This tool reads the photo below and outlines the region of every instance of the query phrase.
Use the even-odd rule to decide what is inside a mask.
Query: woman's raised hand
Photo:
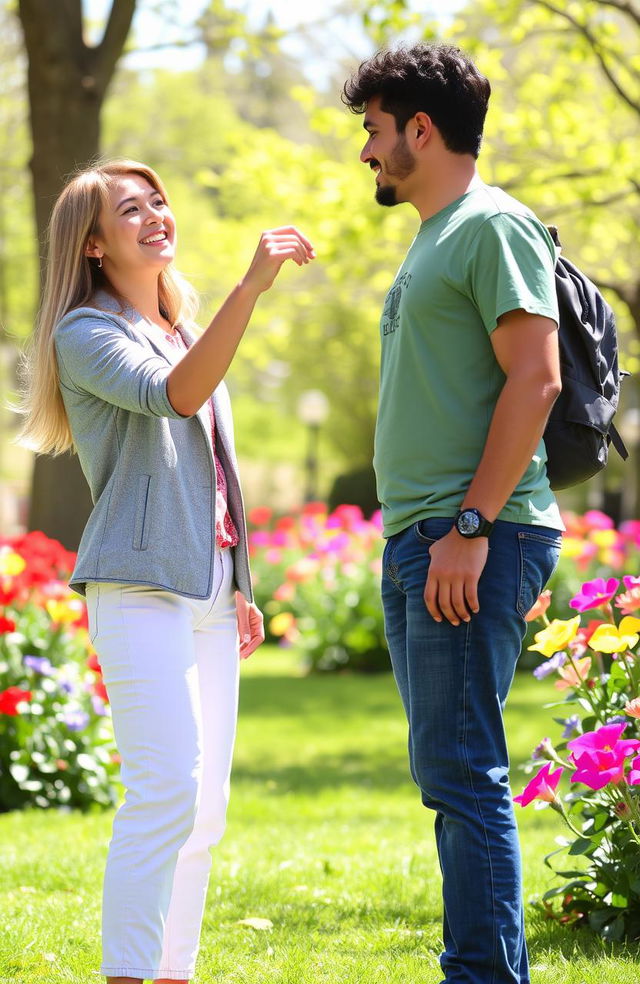
[[[286,226],[265,231],[262,235],[251,264],[243,280],[244,284],[252,287],[259,292],[264,292],[271,287],[284,262],[289,259],[301,266],[315,258],[315,252],[311,243],[299,230],[292,226]]]

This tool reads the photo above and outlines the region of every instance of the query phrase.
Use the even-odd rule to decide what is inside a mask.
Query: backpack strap
[[[611,424],[608,433],[611,439],[611,442],[623,460],[627,460],[629,456],[628,451],[619,433],[613,424]]]

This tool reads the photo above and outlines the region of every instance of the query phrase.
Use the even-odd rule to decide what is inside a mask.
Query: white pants
[[[86,587],[90,632],[101,664],[111,704],[115,735],[121,759],[126,798],[116,814],[105,874],[103,909],[103,975],[148,979],[185,979],[193,977],[211,863],[210,847],[219,841],[224,831],[237,712],[239,663],[232,560],[229,549],[215,550],[216,572],[211,598],[203,602],[158,589],[118,583],[91,583]]]

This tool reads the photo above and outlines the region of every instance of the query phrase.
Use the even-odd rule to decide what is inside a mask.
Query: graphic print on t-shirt
[[[395,281],[386,298],[382,318],[382,334],[385,336],[395,332],[399,325],[399,311],[402,293],[403,288],[407,287],[411,279],[411,273],[405,273]]]

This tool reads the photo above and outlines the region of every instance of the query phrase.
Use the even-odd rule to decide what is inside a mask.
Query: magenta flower
[[[620,736],[628,725],[624,723],[615,723],[601,727],[595,731],[586,733],[568,742],[567,746],[571,751],[571,758],[576,770],[570,782],[581,782],[596,791],[611,783],[620,783],[624,778],[624,771],[627,758],[640,748],[640,741],[633,739],[622,740]]]
[[[612,597],[614,596],[619,585],[619,579],[613,578],[606,579],[602,578],[597,578],[583,584],[578,595],[571,599],[569,603],[569,606],[581,612],[594,608],[600,607],[610,602]]]
[[[563,770],[561,767],[551,773],[552,763],[550,762],[541,768],[534,778],[529,782],[521,794],[513,798],[515,803],[519,803],[523,808],[536,799],[547,802],[554,802],[557,798],[556,790],[560,780]]]
[[[627,777],[627,782],[631,785],[640,785],[640,756],[638,756],[631,761],[631,769]]]
[[[640,587],[640,577],[632,576],[628,575],[624,575],[622,579],[625,587],[629,590]]]
[[[599,510],[589,510],[583,514],[583,521],[586,527],[590,530],[602,530],[613,529],[615,526],[613,519]]]
[[[567,747],[575,754],[585,753],[595,756],[603,752],[610,752],[618,748],[633,750],[640,747],[640,741],[633,739],[621,740],[621,736],[627,725],[626,721],[605,725],[594,731],[585,733],[569,742]]]
[[[580,782],[594,790],[599,790],[610,783],[618,784],[623,781],[626,758],[622,752],[600,753],[598,760],[586,753],[578,756],[570,756],[576,769],[571,779],[571,783]]]

